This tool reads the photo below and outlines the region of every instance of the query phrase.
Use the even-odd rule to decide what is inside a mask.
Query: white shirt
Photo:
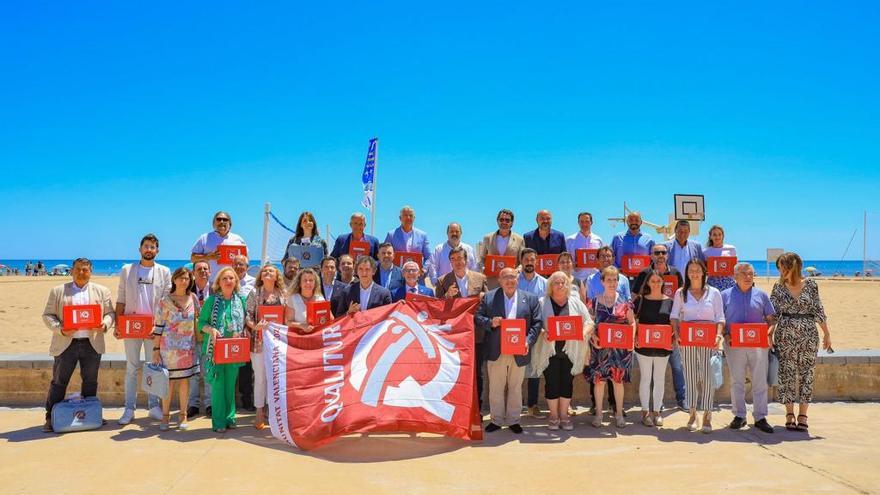
[[[576,249],[598,249],[603,245],[603,241],[598,235],[591,233],[585,237],[582,232],[578,232],[566,237],[566,249],[576,260]],[[595,268],[576,268],[573,274],[575,278],[584,281],[591,275],[599,271]]]
[[[460,292],[461,297],[466,297],[468,294],[468,276],[466,272],[464,277],[460,278],[454,275],[456,279],[456,282]]]
[[[254,277],[246,273],[240,280],[240,286],[239,293],[241,296],[246,298],[251,292],[254,289],[256,280]]]
[[[683,302],[683,288],[678,289],[675,294],[673,300],[673,306],[671,311],[670,318],[682,321],[706,321],[718,323],[724,323],[725,319],[721,294],[719,290],[711,286],[707,286],[702,298],[698,300],[694,297],[692,293],[688,294],[687,302]]]
[[[497,233],[495,241],[496,247],[499,255],[503,255],[506,251],[511,236],[504,237]]]
[[[288,307],[292,308],[293,312],[293,320],[298,323],[303,323],[307,321],[307,303],[300,294],[294,294],[288,297],[287,302]],[[316,302],[324,301],[325,299],[319,294],[315,294],[312,300]]]
[[[452,248],[447,241],[436,246],[431,256],[426,263],[426,268],[430,279],[436,287],[440,278],[452,271],[452,267],[449,261],[449,253]],[[461,242],[459,246],[463,248],[467,255],[467,269],[477,271],[476,259],[473,248],[469,245]]]
[[[414,231],[407,232],[401,228],[402,233],[404,238],[404,244],[406,248],[406,252],[413,252],[412,248],[413,238]]]
[[[413,293],[418,293],[418,287],[417,285],[413,286],[406,285],[406,292]]]
[[[90,283],[86,283],[81,289],[75,282],[72,286],[72,290],[71,305],[88,305],[90,301],[88,289]],[[88,338],[90,333],[88,330],[76,330],[71,336],[71,338]]]
[[[146,267],[139,264],[136,265],[137,275],[137,282],[136,306],[133,310],[134,314],[147,315],[154,315],[154,310],[153,306],[154,292],[153,286],[154,280],[154,267]]]
[[[246,245],[244,239],[240,236],[229,231],[226,236],[222,237],[215,231],[211,231],[199,237],[190,251],[194,254],[205,254],[216,251],[217,247],[222,244],[229,245]],[[218,265],[215,260],[209,260],[211,275],[210,279],[212,283],[218,271]]]
[[[508,298],[505,294],[502,293],[504,297],[505,311],[505,319],[515,319],[517,312],[517,292],[515,291],[512,298]]]
[[[369,298],[372,288],[374,284],[372,282],[369,287],[365,290],[361,285],[360,289],[359,302],[360,306],[360,310],[364,311],[368,309]]]

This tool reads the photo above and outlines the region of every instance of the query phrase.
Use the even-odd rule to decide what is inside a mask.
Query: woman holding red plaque
[[[547,282],[547,294],[539,300],[542,310],[543,328],[539,337],[531,350],[531,368],[536,379],[542,372],[545,379],[545,395],[549,409],[549,430],[563,429],[570,432],[574,427],[569,415],[569,410],[573,389],[573,376],[582,372],[589,353],[589,341],[593,328],[593,321],[586,306],[572,290],[572,277],[561,271],[557,271],[550,276]],[[560,316],[581,316],[583,340],[550,340],[548,318]]]
[[[160,430],[165,431],[169,430],[170,410],[174,384],[178,384],[179,410],[178,429],[188,430],[187,415],[189,392],[189,378],[198,373],[199,365],[195,355],[196,350],[195,325],[198,302],[192,291],[194,280],[192,273],[187,267],[180,267],[171,276],[171,292],[162,299],[156,312],[153,333],[153,347],[152,360],[153,364],[162,364],[167,368],[169,375],[168,393],[162,400],[163,417],[160,423]]]
[[[571,290],[573,294],[579,297],[582,302],[586,301],[586,288],[583,281],[574,277],[574,260],[570,252],[564,251],[557,256],[557,265],[558,269],[567,275],[572,281],[571,286]]]
[[[812,397],[815,364],[819,343],[819,337],[816,328],[817,323],[823,332],[823,349],[832,353],[830,335],[822,302],[819,296],[818,287],[815,281],[802,276],[802,261],[798,254],[787,252],[777,259],[776,265],[780,273],[780,280],[775,283],[770,296],[771,301],[777,313],[777,323],[772,333],[775,347],[778,354],[779,366],[778,400],[786,406],[786,429],[804,431],[808,431],[807,413]],[[799,402],[797,420],[795,423],[794,402]]]
[[[719,290],[706,284],[707,276],[707,266],[702,260],[692,259],[687,263],[684,286],[675,293],[671,315],[671,319],[677,344],[681,342],[681,323],[686,322],[712,323],[716,328],[715,346],[680,346],[686,385],[687,402],[690,415],[687,425],[688,431],[696,431],[696,413],[697,409],[703,412],[702,432],[707,434],[712,432],[711,413],[714,402],[715,383],[710,363],[713,350],[718,348],[723,338],[723,329],[725,321],[722,298]],[[702,395],[697,391],[702,387]]]
[[[326,240],[322,239],[318,233],[317,223],[314,214],[308,211],[304,211],[299,217],[294,235],[289,241],[282,260],[282,267],[289,257],[294,256],[300,258],[301,266],[306,267],[310,267],[319,266],[322,258],[327,256],[328,252],[328,248]],[[301,259],[301,256],[295,254],[296,249],[291,249],[295,246],[301,247],[312,246],[322,247],[323,255],[314,259]]]
[[[711,257],[737,257],[737,251],[734,245],[724,243],[724,239],[725,235],[724,230],[720,225],[713,225],[709,231],[708,240],[706,245],[703,249],[704,256],[707,260]],[[735,285],[735,281],[733,276],[711,276],[707,278],[707,284],[722,291]]]
[[[639,393],[642,410],[642,423],[646,426],[663,426],[663,420],[661,413],[664,394],[665,374],[671,350],[639,346],[642,338],[637,338],[635,345],[635,351],[640,373]],[[638,337],[642,337],[638,325],[670,325],[670,317],[673,301],[663,293],[664,280],[662,275],[659,271],[651,269],[634,303]],[[650,401],[653,396],[653,409],[650,408]],[[653,390],[650,388],[653,381]]]
[[[624,392],[624,382],[629,382],[633,350],[600,347],[597,333],[593,333],[591,339],[592,351],[588,366],[584,372],[587,379],[594,382],[596,414],[591,424],[595,427],[601,427],[603,416],[603,402],[606,382],[611,380],[615,399],[615,424],[619,429],[627,426],[623,414]],[[634,318],[631,303],[618,293],[619,271],[615,266],[608,266],[600,272],[601,281],[605,291],[592,300],[592,312],[597,328],[602,323],[634,325]]]
[[[315,327],[308,322],[308,302],[320,302],[325,300],[322,294],[321,286],[317,272],[309,268],[301,270],[295,279],[288,298],[285,316],[287,323],[290,327],[298,329],[299,333],[306,334],[311,333]]]
[[[274,306],[283,307],[286,303],[284,282],[283,275],[275,265],[268,263],[263,266],[255,283],[255,288],[249,294],[246,301],[246,322],[250,344],[251,359],[254,375],[254,405],[256,409],[254,427],[259,430],[265,429],[265,418],[264,409],[266,405],[267,391],[267,380],[262,350],[263,346],[262,331],[269,322],[264,318],[260,318],[260,306]],[[275,322],[283,324],[283,317]],[[281,315],[285,314],[282,309]]]
[[[198,323],[199,329],[206,337],[203,341],[203,354],[205,358],[205,378],[212,386],[211,404],[212,408],[212,430],[219,432],[225,432],[227,428],[235,428],[235,385],[241,363],[214,364],[214,350],[217,337],[240,337],[246,334],[245,326],[246,308],[245,299],[238,293],[239,279],[233,268],[226,266],[219,271],[211,288],[211,294],[205,301],[200,312]]]

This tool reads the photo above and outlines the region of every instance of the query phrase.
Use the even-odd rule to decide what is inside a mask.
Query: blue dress
[[[591,352],[590,361],[584,372],[586,379],[595,382],[599,380],[608,380],[618,383],[630,382],[630,373],[633,357],[633,352],[629,350],[612,348],[596,348],[591,345]],[[595,322],[597,326],[601,323],[628,324],[626,317],[627,312],[631,307],[631,303],[622,297],[618,293],[613,307],[607,307],[597,299],[592,300],[595,317]]]

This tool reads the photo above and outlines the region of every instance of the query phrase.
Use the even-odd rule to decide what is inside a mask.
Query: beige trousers
[[[502,355],[495,361],[487,361],[489,385],[489,401],[491,422],[500,426],[508,426],[519,423],[522,407],[522,385],[525,374],[526,366],[518,367],[512,355]]]

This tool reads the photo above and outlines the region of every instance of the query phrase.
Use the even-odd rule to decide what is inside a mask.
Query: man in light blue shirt
[[[521,271],[518,280],[518,289],[539,297],[546,295],[546,279],[536,272],[537,253],[534,249],[526,248],[521,253]]]
[[[587,299],[593,299],[603,294],[605,290],[601,280],[601,273],[603,269],[614,264],[615,258],[611,247],[604,246],[598,249],[597,256],[599,264],[598,271],[589,277],[586,284]],[[617,291],[625,300],[631,300],[630,284],[628,278],[620,272]]]
[[[611,246],[614,256],[614,264],[620,269],[624,256],[631,255],[650,255],[654,242],[648,235],[640,232],[642,221],[640,212],[630,212],[626,218],[628,229],[625,233],[616,234],[612,239]]]
[[[378,251],[379,259],[379,265],[373,278],[374,282],[387,289],[393,293],[404,284],[403,275],[401,269],[393,264],[394,254],[394,247],[389,243],[381,243]]]

